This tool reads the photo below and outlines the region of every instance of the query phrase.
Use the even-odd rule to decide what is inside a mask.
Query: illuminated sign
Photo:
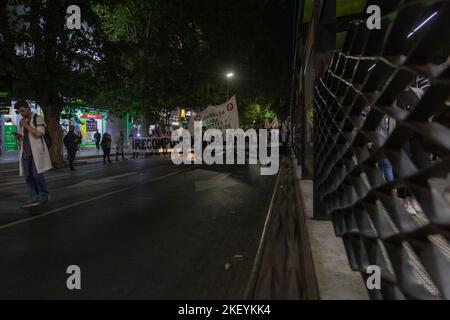
[[[97,119],[99,120],[103,118],[104,117],[100,114],[83,114],[82,113],[81,118],[93,119]]]
[[[97,125],[97,121],[93,119],[91,119],[86,122],[86,130],[89,131],[96,131],[98,129]]]
[[[4,128],[4,140],[5,152],[18,150],[18,146],[15,138],[12,133],[17,131],[17,126],[15,125],[5,125]]]

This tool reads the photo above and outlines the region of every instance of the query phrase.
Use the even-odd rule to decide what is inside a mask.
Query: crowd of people
[[[431,164],[432,158],[431,153],[427,152],[423,146],[422,142],[419,135],[414,134],[402,148],[414,164],[420,170],[426,168]],[[424,93],[423,90],[414,86],[416,82],[410,82],[405,88],[401,94],[397,97],[395,106],[407,112],[412,112]],[[407,187],[402,187],[395,190],[398,196],[409,214],[414,215],[423,212],[423,210],[411,191]],[[392,132],[397,125],[394,118],[385,114],[377,130],[378,134],[386,139]],[[378,161],[377,166],[382,172],[386,182],[392,182],[395,178],[395,174],[391,163],[387,157],[385,157]],[[361,119],[365,119],[371,110],[371,106],[366,105],[360,115]],[[369,152],[374,153],[377,148],[373,142],[368,142],[367,147]]]
[[[69,163],[69,167],[71,171],[75,171],[74,165],[74,161],[76,157],[76,154],[80,147],[82,141],[82,137],[80,134],[76,134],[73,126],[70,126],[67,134],[64,138],[64,146],[66,147]],[[102,149],[103,153],[103,164],[112,164],[111,158],[112,138],[110,134],[106,132],[101,135],[97,130],[93,137],[95,141],[97,150]],[[122,129],[116,141],[116,161],[118,161],[120,155],[122,160],[126,160],[124,151],[125,145],[124,134]]]

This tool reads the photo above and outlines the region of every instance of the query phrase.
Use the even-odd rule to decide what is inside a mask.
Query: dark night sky
[[[288,61],[289,65],[291,63],[292,49],[293,26],[295,10],[295,4],[296,0],[271,0],[265,8],[263,15],[264,24],[269,31],[273,39],[273,41],[280,49],[283,53]]]

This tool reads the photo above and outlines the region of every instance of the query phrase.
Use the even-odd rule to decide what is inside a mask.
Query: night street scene
[[[450,300],[450,0],[130,0],[30,1],[0,0],[0,300],[175,300],[170,313],[190,319],[211,318],[221,315],[268,318],[277,315],[276,300]]]

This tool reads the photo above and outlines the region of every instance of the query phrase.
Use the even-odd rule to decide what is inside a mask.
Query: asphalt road
[[[259,242],[276,176],[259,176],[259,166],[176,166],[166,159],[140,159],[104,165],[99,163],[80,166],[75,174],[66,169],[47,173],[52,198],[48,206],[38,211],[27,211],[19,208],[26,199],[26,188],[23,179],[16,176],[0,176],[0,299],[238,299],[243,298]],[[81,271],[81,290],[68,290],[66,283],[69,276],[66,272],[69,265],[78,265]],[[232,269],[226,270],[225,263],[230,263]]]

